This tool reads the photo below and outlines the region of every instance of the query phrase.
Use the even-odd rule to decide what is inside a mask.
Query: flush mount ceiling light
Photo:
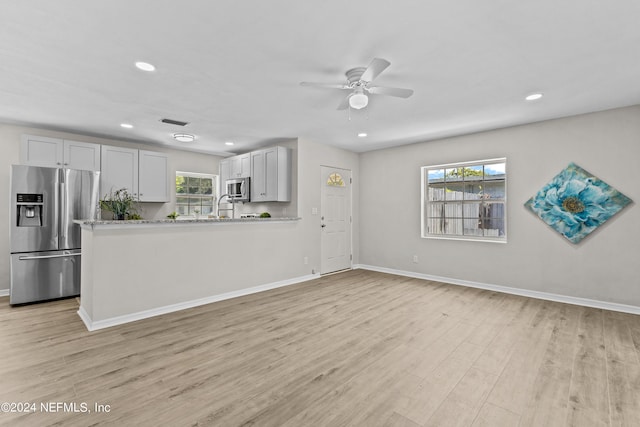
[[[541,93],[535,93],[528,95],[525,99],[525,100],[530,101],[537,100],[543,97],[543,94]]]
[[[133,125],[132,125],[128,123],[121,123],[120,126],[124,128],[129,129],[133,128]]]
[[[226,140],[225,145],[229,146],[233,146],[234,144],[234,142],[228,141],[227,142]]]
[[[155,70],[155,66],[151,64],[146,62],[139,61],[135,63],[135,65],[136,67],[141,70],[150,72]]]
[[[173,138],[180,142],[192,142],[195,140],[195,136],[190,134],[178,133],[174,134],[173,133]]]
[[[356,88],[355,92],[349,98],[349,106],[354,109],[360,109],[365,108],[368,104],[368,96],[364,92],[362,88]]]
[[[367,133],[363,132],[360,133],[359,132],[357,136],[361,138],[367,137]]]

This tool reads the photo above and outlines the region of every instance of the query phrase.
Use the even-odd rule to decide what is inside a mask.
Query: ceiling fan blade
[[[360,80],[369,82],[373,81],[376,77],[390,65],[390,62],[380,58],[374,58],[364,72],[360,78]]]
[[[396,97],[407,98],[411,96],[415,92],[410,89],[399,88],[383,87],[378,87],[374,86],[368,88],[368,92],[372,94],[392,96]]]
[[[337,110],[344,110],[348,108],[349,106],[349,100],[352,94],[350,94],[345,98],[344,98],[337,108]]]
[[[314,87],[322,88],[339,89],[351,89],[350,87],[344,84],[327,84],[323,83],[307,82],[301,82],[300,84],[301,86]]]

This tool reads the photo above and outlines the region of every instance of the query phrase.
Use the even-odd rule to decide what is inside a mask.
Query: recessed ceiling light
[[[537,100],[543,97],[543,94],[541,93],[533,93],[535,94],[531,94],[526,97],[525,100],[530,101]]]
[[[234,142],[228,141],[224,143],[226,144],[225,145],[229,146],[233,146],[234,144]]]
[[[135,66],[141,70],[150,72],[155,70],[155,66],[149,63],[139,61],[135,63]]]
[[[357,136],[361,138],[367,137],[367,133],[361,132],[360,134],[359,132]]]
[[[120,126],[124,128],[130,129],[134,126],[128,123],[121,123]]]
[[[192,142],[195,140],[195,136],[190,134],[178,133],[174,134],[173,133],[173,138],[180,142]]]

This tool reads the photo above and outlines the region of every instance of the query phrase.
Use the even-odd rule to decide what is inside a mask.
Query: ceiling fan
[[[368,67],[359,67],[348,70],[345,74],[347,78],[347,82],[343,84],[330,84],[307,82],[301,82],[300,85],[305,86],[345,90],[352,91],[338,106],[337,110],[343,110],[349,107],[356,109],[361,109],[367,107],[369,99],[367,95],[371,94],[391,96],[403,98],[408,98],[413,94],[413,90],[408,89],[376,86],[370,85],[376,77],[390,65],[389,61],[379,58],[374,58],[371,62]]]

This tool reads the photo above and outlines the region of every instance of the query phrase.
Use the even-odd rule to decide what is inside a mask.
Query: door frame
[[[319,213],[321,218],[320,223],[322,222],[323,204],[323,191],[325,185],[324,168],[334,169],[344,172],[343,176],[348,173],[349,182],[348,186],[349,202],[349,215],[350,219],[348,225],[350,249],[350,261],[349,268],[326,273],[322,273],[324,260],[322,254],[322,235],[323,231],[321,227],[319,227],[320,247],[320,258],[319,273],[322,275],[328,275],[347,270],[352,269],[354,264],[353,255],[354,246],[353,245],[353,181],[352,170],[343,167],[339,167],[322,164],[320,166],[320,211]]]

